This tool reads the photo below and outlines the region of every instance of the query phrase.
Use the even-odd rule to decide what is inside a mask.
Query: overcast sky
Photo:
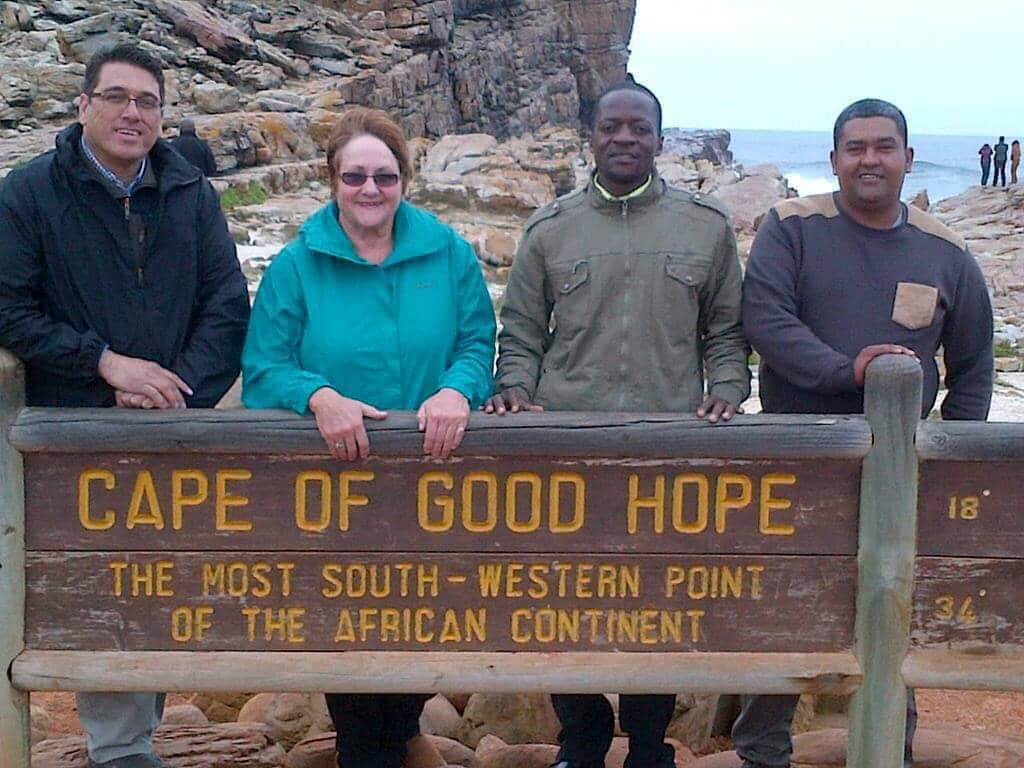
[[[882,0],[638,0],[629,67],[636,79],[652,88],[663,103],[666,126],[811,130],[829,130],[837,113],[850,102],[868,96],[888,99],[905,111],[912,133],[1024,136],[1024,70],[1020,53],[1024,43],[1024,2],[1003,0],[913,0],[909,2]]]

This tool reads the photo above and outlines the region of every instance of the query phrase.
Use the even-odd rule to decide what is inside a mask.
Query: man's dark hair
[[[659,100],[655,94],[650,89],[643,85],[636,82],[630,77],[630,78],[607,88],[602,92],[597,100],[591,119],[591,129],[593,130],[596,124],[597,116],[601,101],[607,96],[613,93],[621,91],[629,91],[638,92],[648,97],[653,103],[655,107],[656,117],[656,126],[658,135],[661,136],[662,132],[662,108]]]
[[[92,94],[99,80],[102,67],[108,63],[123,63],[138,67],[152,74],[158,84],[160,99],[163,103],[165,94],[164,78],[160,60],[136,45],[129,43],[122,43],[113,47],[101,49],[92,56],[87,65],[82,89],[85,94]]]
[[[1004,136],[1000,136],[999,138],[999,142],[1001,143],[1005,142],[1005,138]]]
[[[840,113],[835,122],[833,132],[833,140],[834,148],[838,149],[839,138],[846,123],[853,119],[863,118],[884,117],[894,121],[903,140],[905,147],[909,146],[907,122],[903,112],[892,103],[879,99],[868,98],[859,100],[849,105]]]
[[[195,122],[190,118],[186,118],[181,121],[179,128],[179,135],[196,134],[196,129]]]

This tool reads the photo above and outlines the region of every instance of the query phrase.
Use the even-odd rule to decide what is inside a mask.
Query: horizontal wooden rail
[[[916,444],[918,457],[922,461],[1024,461],[1024,423],[1005,423],[950,421],[937,422],[926,421],[920,423],[917,429]]]
[[[791,654],[723,653],[665,653],[656,655],[637,653],[511,653],[355,652],[337,653],[273,652],[87,652],[25,651],[14,663],[11,676],[16,687],[26,690],[127,691],[216,691],[220,690],[390,692],[434,692],[440,690],[477,690],[495,692],[574,692],[641,691],[651,693],[674,693],[681,690],[712,693],[851,693],[861,682],[859,667],[853,653]]]
[[[817,417],[774,415],[744,416],[726,424],[713,425],[694,417],[675,414],[607,414],[562,412],[506,415],[473,414],[459,454],[481,456],[585,458],[653,458],[698,456],[702,458],[745,459],[862,458],[871,446],[871,432],[861,417],[827,416]],[[142,412],[119,409],[72,409],[30,408],[23,410],[10,432],[11,445],[23,452],[86,453],[92,452],[207,453],[321,455],[327,452],[313,420],[282,411],[239,410],[163,411]],[[415,414],[394,412],[383,422],[367,422],[372,451],[379,456],[422,456],[423,435],[417,430]]]

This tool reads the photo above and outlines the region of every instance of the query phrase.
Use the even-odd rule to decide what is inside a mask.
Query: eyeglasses
[[[118,88],[112,88],[104,91],[95,91],[88,94],[91,98],[97,98],[107,105],[123,110],[130,102],[134,101],[139,111],[152,112],[159,110],[162,105],[160,100],[151,94],[143,94],[133,97],[125,90]]]
[[[349,187],[356,188],[362,187],[368,179],[373,179],[375,185],[380,188],[389,188],[398,184],[400,180],[400,175],[392,173],[367,174],[359,172],[345,172],[340,175],[342,183]]]

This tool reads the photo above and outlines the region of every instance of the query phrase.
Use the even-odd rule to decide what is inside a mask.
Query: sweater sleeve
[[[853,359],[833,348],[817,337],[798,315],[799,254],[778,216],[773,209],[764,219],[752,247],[743,286],[742,316],[744,329],[749,340],[770,368],[794,386],[827,395],[857,393],[853,370]]]
[[[240,356],[250,314],[247,283],[240,269],[235,245],[230,235],[216,193],[207,180],[203,179],[199,217],[200,236],[198,304],[190,319],[189,333],[184,346],[172,367],[194,390],[194,395],[186,399],[190,407],[213,407],[238,377]]]
[[[965,264],[958,281],[952,309],[947,315],[942,334],[942,341],[946,371],[945,382],[948,391],[940,408],[943,418],[949,420],[983,420],[987,418],[993,390],[994,366],[992,338],[993,330],[993,318],[990,300],[982,272],[973,257],[967,254]]]
[[[741,325],[741,273],[734,234],[730,226],[723,226],[721,239],[716,250],[716,274],[712,288],[702,306],[702,334],[704,342],[704,360],[707,371],[707,387],[709,395],[717,396],[733,405],[741,404],[750,393],[750,373],[747,359],[749,350]]]
[[[79,331],[69,324],[55,319],[46,311],[43,298],[43,285],[45,265],[44,246],[37,222],[45,217],[34,209],[34,196],[23,186],[27,183],[16,170],[0,184],[0,344],[31,366],[70,379],[86,380],[98,378],[98,362],[106,346],[105,340],[91,330]]]
[[[537,387],[543,357],[551,342],[549,324],[552,307],[545,294],[545,270],[543,253],[536,229],[528,228],[524,234],[512,266],[500,316],[502,328],[498,336],[499,344],[496,383],[499,390],[522,386],[532,400]]]
[[[453,265],[458,274],[457,289],[458,312],[457,325],[458,333],[452,363],[441,377],[440,388],[452,388],[463,394],[473,407],[479,406],[492,393],[495,334],[496,329],[495,318],[488,291],[479,264],[472,246],[461,237],[455,236]]]
[[[322,376],[302,369],[299,364],[299,351],[307,318],[302,288],[294,256],[287,247],[273,260],[264,275],[254,303],[253,312],[242,356],[243,380],[242,399],[247,408],[285,408],[307,415],[309,398],[317,390],[331,384]]]

